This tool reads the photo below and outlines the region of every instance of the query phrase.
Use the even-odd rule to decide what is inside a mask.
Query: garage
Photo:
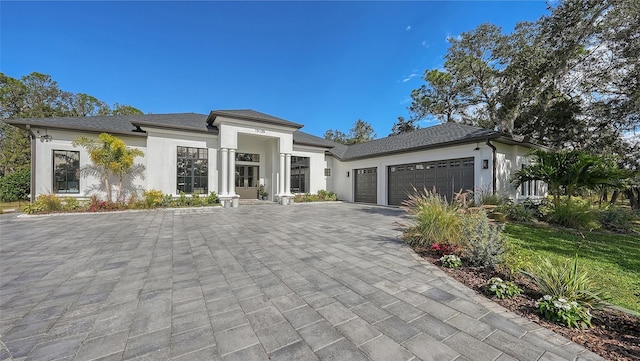
[[[354,190],[355,197],[354,202],[371,203],[377,204],[377,167],[370,168],[356,169],[354,170],[355,180],[355,192]]]
[[[446,196],[447,200],[453,199],[454,194],[461,190],[465,191],[474,189],[474,158],[462,158],[428,162],[421,162],[390,166],[388,168],[388,205],[401,205],[402,201],[407,199],[407,194],[412,193],[414,188],[421,191],[425,188],[431,191],[434,187],[439,194]]]

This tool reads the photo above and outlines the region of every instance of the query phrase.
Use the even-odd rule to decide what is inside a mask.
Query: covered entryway
[[[235,170],[235,188],[236,192],[240,197],[242,199],[258,199],[259,175],[259,166],[240,165],[236,165]]]
[[[377,167],[372,167],[374,168],[354,169],[355,181],[354,202],[371,203],[377,204]]]
[[[388,205],[401,205],[402,201],[408,198],[407,194],[412,193],[414,188],[421,191],[425,188],[431,192],[434,186],[439,195],[445,196],[447,200],[452,200],[455,194],[462,190],[473,190],[474,186],[474,158],[461,158],[430,162],[425,162],[388,166]]]

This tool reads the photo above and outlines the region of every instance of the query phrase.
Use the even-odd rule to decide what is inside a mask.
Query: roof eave
[[[197,128],[191,128],[178,125],[166,124],[157,123],[151,122],[137,121],[133,121],[130,123],[137,127],[147,127],[163,129],[174,130],[188,131],[195,132],[207,133],[218,134],[219,132],[218,128],[214,126],[207,124],[207,129],[205,130]]]
[[[268,119],[244,115],[228,114],[230,113],[215,111],[211,111],[207,119],[207,124],[213,126],[215,119],[219,116],[230,118],[234,118],[244,120],[255,121],[275,125],[288,127],[296,129],[301,129],[304,125],[288,121],[286,121],[290,124],[285,124],[281,122],[271,121]]]
[[[21,122],[18,120],[47,119],[45,118],[17,118],[15,119],[7,119],[3,121],[11,125],[16,126],[22,129],[26,129],[26,126],[36,127],[48,129],[76,130],[84,131],[94,133],[105,133],[126,135],[139,136],[146,136],[146,132],[135,130],[137,129],[132,129],[128,132],[119,130],[112,130],[98,129],[89,127],[77,126],[70,126],[55,124],[46,124],[30,122]]]

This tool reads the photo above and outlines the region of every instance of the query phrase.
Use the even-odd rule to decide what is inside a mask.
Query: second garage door
[[[441,195],[446,196],[447,200],[453,199],[454,194],[461,190],[466,191],[474,188],[474,158],[463,158],[461,159],[452,159],[433,162],[428,162],[414,163],[390,166],[388,168],[388,203],[391,205],[401,205],[402,201],[408,198],[407,194],[412,193],[414,188],[421,191],[425,188],[430,191],[435,187],[436,191]]]
[[[373,167],[374,168],[354,169],[355,179],[355,192],[354,190],[355,198],[355,202],[372,203],[377,203],[377,168]]]

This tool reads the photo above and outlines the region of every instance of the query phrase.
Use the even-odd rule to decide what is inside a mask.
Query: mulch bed
[[[640,318],[615,309],[592,310],[592,328],[585,330],[573,329],[548,321],[540,316],[534,303],[542,296],[534,284],[524,277],[516,277],[512,279],[523,291],[521,295],[508,299],[496,299],[486,294],[483,287],[491,277],[510,278],[506,275],[496,271],[473,267],[464,267],[453,269],[442,267],[439,260],[440,256],[423,249],[415,249],[421,256],[460,282],[468,286],[479,294],[488,298],[517,314],[533,321],[583,346],[608,360],[623,360],[636,361],[640,360]]]

